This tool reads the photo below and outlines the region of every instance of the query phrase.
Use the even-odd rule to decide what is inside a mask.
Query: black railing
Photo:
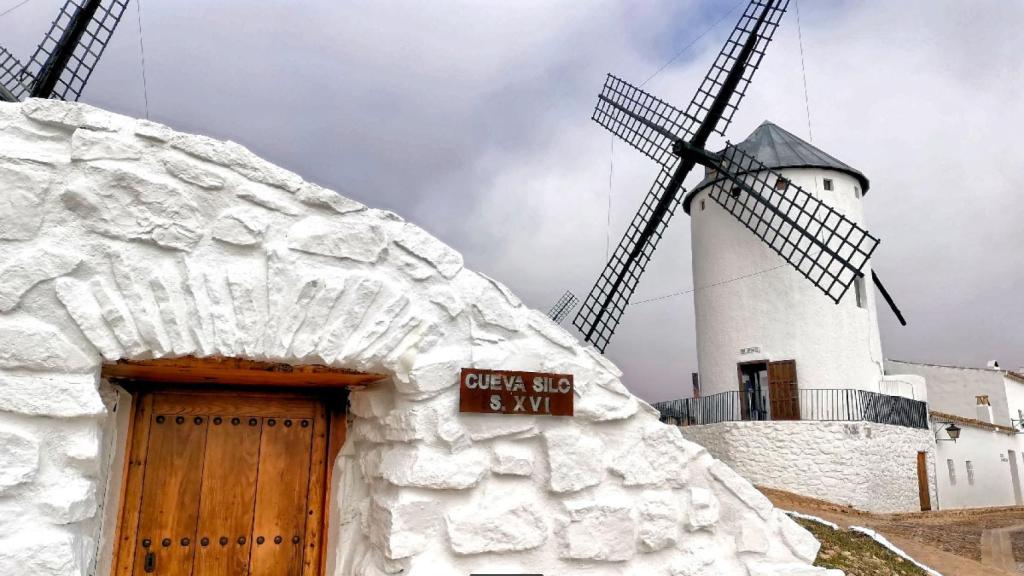
[[[856,389],[798,389],[795,398],[776,399],[772,401],[768,394],[756,395],[746,392],[725,392],[694,399],[683,399],[654,403],[654,407],[660,411],[662,421],[683,425],[695,425],[734,421],[800,420],[811,421],[864,421],[924,429],[928,429],[928,410],[925,402]]]

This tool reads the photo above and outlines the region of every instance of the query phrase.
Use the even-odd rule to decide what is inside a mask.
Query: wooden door
[[[927,511],[931,510],[929,485],[927,473],[927,465],[926,452],[917,452],[917,470],[919,489],[919,496],[920,506],[922,511]]]
[[[133,426],[116,571],[117,576],[312,576],[319,575],[329,427],[326,405],[318,399],[297,394],[168,391],[144,394],[139,398]]]
[[[769,392],[772,420],[800,420],[799,396],[798,391],[796,365],[795,360],[785,360],[783,361],[769,362],[768,367]]]

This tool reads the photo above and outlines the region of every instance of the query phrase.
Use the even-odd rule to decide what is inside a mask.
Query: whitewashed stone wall
[[[337,464],[339,496],[331,535],[331,574],[365,576],[400,573],[415,576],[503,571],[557,574],[718,575],[824,574],[809,565],[819,545],[733,471],[656,419],[656,412],[625,390],[616,367],[520,301],[500,283],[463,268],[461,255],[394,214],[365,207],[259,159],[239,145],[173,132],[164,126],[53,100],[0,105],[0,460],[0,575],[80,575],[92,572],[114,527],[101,521],[116,504],[117,473],[111,466],[114,395],[100,393],[99,368],[103,361],[189,355],[242,357],[296,363],[313,362],[390,374],[389,381],[352,395],[349,439]],[[461,416],[457,411],[457,374],[461,366],[573,372],[578,383],[575,418]]]
[[[772,421],[768,422],[730,422],[680,428],[684,437],[705,447],[709,453],[727,464],[756,485],[779,489],[879,513],[920,511],[917,470],[917,452],[927,451],[927,466],[932,506],[936,506],[936,492],[934,472],[935,441],[931,431],[865,422]]]

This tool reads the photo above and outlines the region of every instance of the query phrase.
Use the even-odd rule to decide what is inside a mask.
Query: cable
[[[23,6],[32,0],[23,0],[15,5],[7,9],[0,13],[0,18],[1,18]]]
[[[739,0],[729,11],[724,14],[710,26],[699,35],[681,49],[673,56],[646,79],[638,85],[642,87],[659,74],[709,32],[716,27],[730,15],[740,6],[744,4],[747,0]]]
[[[146,70],[144,48],[142,23],[141,14],[141,9],[142,0],[137,0],[136,4],[139,36],[140,63],[141,69],[141,73],[143,84],[144,97],[145,115],[147,120],[150,118],[148,96],[148,87],[146,75]]]
[[[692,288],[682,291],[664,295],[630,303],[630,305],[636,305],[658,301],[695,292],[698,290],[702,290],[723,285],[766,273],[788,266],[788,264],[782,264],[774,267],[734,278],[713,283],[705,286]]]
[[[800,17],[799,1],[795,0],[798,35],[798,40],[800,52],[804,91],[808,131],[809,142],[813,144],[813,135],[811,125],[811,115],[810,111],[807,78],[804,55],[804,51],[802,39],[802,29]]]

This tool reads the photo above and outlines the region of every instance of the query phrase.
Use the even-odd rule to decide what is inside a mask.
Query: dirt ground
[[[995,508],[903,514],[869,514],[851,508],[772,489],[761,488],[777,507],[823,518],[844,527],[859,525],[874,529],[919,561],[947,576],[1018,576],[1023,573],[1012,573],[982,564],[982,532],[990,529],[1024,525],[1024,508]],[[1024,561],[1024,537],[1017,533],[1012,539],[1013,555],[1020,561]]]

